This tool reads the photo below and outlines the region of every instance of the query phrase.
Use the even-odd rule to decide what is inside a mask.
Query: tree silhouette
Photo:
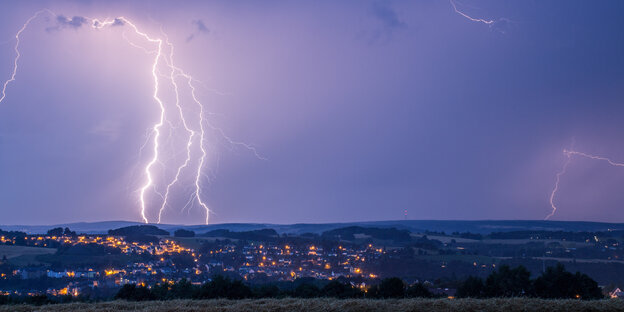
[[[579,272],[573,274],[565,270],[565,268],[560,262],[554,267],[548,267],[544,273],[535,280],[535,292],[537,296],[544,298],[568,298],[591,299],[598,299],[603,297],[602,293],[596,282],[586,275]]]
[[[512,269],[507,265],[503,265],[496,271],[491,273],[486,280],[485,285],[485,295],[489,297],[509,297],[526,296],[532,294],[532,284],[530,278],[530,272],[525,267],[521,266]]]

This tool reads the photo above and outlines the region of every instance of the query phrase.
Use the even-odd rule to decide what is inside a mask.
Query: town
[[[105,234],[78,234],[67,227],[51,229],[45,234],[28,234],[21,232],[0,231],[0,290],[2,295],[18,297],[39,296],[86,298],[98,300],[111,299],[124,284],[151,287],[155,285],[172,285],[183,280],[197,286],[210,282],[216,276],[222,276],[251,285],[273,284],[285,287],[297,281],[307,280],[338,281],[349,284],[365,293],[384,278],[398,276],[409,284],[420,284],[438,296],[453,297],[464,279],[469,276],[486,277],[502,265],[523,265],[536,275],[548,267],[560,262],[571,269],[584,271],[596,278],[608,294],[624,282],[619,278],[624,271],[624,265],[620,259],[624,256],[619,240],[620,232],[587,233],[529,232],[492,233],[486,237],[480,234],[462,233],[445,234],[437,232],[417,233],[391,228],[344,227],[319,234],[307,233],[298,235],[280,234],[272,229],[232,232],[228,230],[215,230],[200,234],[182,228],[170,233],[151,225],[139,225],[110,230]],[[600,275],[596,267],[608,265],[614,269],[610,276]]]
[[[1,277],[4,281],[20,279],[25,280],[58,279],[57,288],[39,289],[2,289],[3,294],[30,295],[44,293],[52,295],[78,295],[96,288],[113,288],[128,284],[148,285],[159,282],[170,283],[184,278],[196,284],[204,283],[214,274],[237,276],[250,281],[293,281],[298,278],[308,277],[331,280],[341,277],[359,279],[358,287],[365,288],[369,280],[379,278],[376,273],[365,268],[367,262],[380,258],[385,252],[382,248],[369,244],[357,248],[351,244],[327,247],[304,243],[293,240],[289,243],[247,241],[243,243],[227,239],[208,241],[199,238],[171,237],[154,239],[148,236],[77,235],[68,229],[61,233],[49,233],[45,235],[5,235],[0,237],[0,242],[8,246],[18,246],[56,248],[60,257],[72,256],[72,261],[47,265],[32,265],[8,270],[10,261],[4,256]],[[111,261],[89,264],[93,257],[107,258]],[[197,249],[189,248],[184,245],[197,245]],[[118,259],[127,259],[128,263],[120,263]],[[156,229],[151,233],[165,234]],[[41,255],[40,259],[52,255]]]

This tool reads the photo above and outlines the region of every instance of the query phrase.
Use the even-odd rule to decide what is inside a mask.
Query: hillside
[[[202,234],[216,230],[227,230],[235,232],[251,231],[265,229],[273,229],[280,234],[294,234],[313,233],[318,234],[340,228],[355,226],[366,227],[376,227],[380,228],[391,227],[412,232],[422,232],[429,231],[450,233],[455,232],[467,232],[485,234],[496,232],[533,230],[558,231],[593,231],[624,230],[624,223],[613,223],[574,221],[510,220],[477,220],[473,221],[451,220],[398,220],[394,221],[381,221],[337,223],[307,224],[302,223],[296,224],[240,223],[231,223],[204,225],[183,225],[159,224],[158,228],[171,232],[180,229],[191,230],[198,234]],[[7,230],[21,231],[31,234],[41,234],[52,228],[59,227],[67,227],[79,233],[94,234],[105,234],[108,230],[130,226],[143,225],[143,223],[124,221],[88,222],[48,225],[0,225],[0,229]]]

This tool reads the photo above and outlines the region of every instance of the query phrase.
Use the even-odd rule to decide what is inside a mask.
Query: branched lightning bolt
[[[562,168],[556,175],[555,185],[551,193],[549,201],[551,206],[552,210],[550,214],[546,216],[544,220],[547,220],[554,215],[557,209],[556,204],[555,206],[554,199],[556,194],[559,188],[559,185],[562,174],[563,176],[566,172],[567,168],[571,161],[571,155],[567,153],[566,154],[566,150],[564,150],[564,153],[566,157],[566,160]]]
[[[123,16],[111,21],[107,20],[102,22],[96,19],[92,19],[92,27],[98,29],[115,24],[119,21],[129,25],[134,30],[137,35],[144,38],[148,42],[157,44],[157,50],[152,67],[152,74],[154,81],[154,88],[153,97],[160,109],[160,116],[158,122],[152,126],[152,132],[154,137],[153,150],[153,156],[146,166],[144,170],[146,177],[146,182],[140,189],[140,195],[141,217],[145,223],[150,223],[146,216],[146,206],[145,193],[153,184],[152,168],[159,160],[159,153],[160,141],[159,141],[161,134],[160,130],[165,121],[165,106],[159,95],[159,83],[158,72],[157,70],[162,53],[162,47],[163,43],[162,39],[154,39],[150,37],[145,33],[140,31],[137,26]]]
[[[578,156],[594,160],[606,161],[609,165],[619,167],[624,167],[624,163],[615,162],[610,159],[605,157],[592,155],[577,151],[564,149],[563,152],[566,157],[566,160],[561,170],[557,173],[555,181],[555,185],[551,193],[550,198],[550,204],[552,209],[551,213],[546,216],[543,220],[547,220],[553,216],[557,212],[557,207],[554,201],[556,194],[559,189],[559,185],[561,178],[566,172],[568,167],[571,162],[573,156]]]
[[[189,75],[180,70],[180,75],[186,78],[188,85],[191,90],[192,99],[198,106],[200,110],[199,114],[200,134],[200,145],[201,155],[195,178],[195,189],[194,196],[197,200],[200,205],[206,212],[206,216],[205,223],[208,224],[211,211],[208,206],[203,200],[200,193],[201,188],[200,184],[201,174],[207,154],[207,152],[204,146],[205,137],[204,118],[204,111],[203,106],[196,96],[196,90],[192,82],[193,78]]]
[[[183,169],[187,167],[191,159],[191,149],[195,133],[192,129],[190,129],[186,121],[182,107],[180,104],[179,91],[175,75],[176,70],[173,65],[173,61],[174,47],[167,38],[166,42],[170,49],[168,64],[171,68],[170,74],[170,78],[171,82],[174,87],[175,95],[176,106],[178,109],[181,120],[185,129],[189,135],[188,140],[186,145],[186,149],[187,155],[185,161],[182,165],[178,167],[174,179],[167,185],[166,190],[161,207],[160,208],[158,216],[158,223],[161,224],[162,214],[166,207],[170,192],[171,187],[177,183],[179,179],[181,173]]]
[[[21,57],[21,54],[19,50],[20,36],[24,30],[28,27],[31,22],[43,13],[50,13],[54,15],[54,13],[49,10],[45,9],[37,12],[26,21],[23,25],[18,31],[15,36],[16,43],[15,44],[14,49],[16,56],[13,63],[13,69],[9,79],[4,82],[2,89],[2,93],[0,96],[0,104],[5,99],[6,95],[6,91],[8,84],[15,81],[18,68],[18,62]]]
[[[606,161],[608,163],[613,166],[622,167],[624,167],[624,163],[619,163],[615,162],[610,159],[605,157],[592,155],[576,151],[570,150],[564,150],[564,153],[569,156],[574,155],[596,160]]]
[[[478,18],[474,18],[461,11],[458,9],[454,0],[449,0],[455,12],[460,15],[471,21],[475,22],[479,22],[487,25],[491,25],[496,22],[493,20],[489,20]]]
[[[205,223],[208,224],[211,211],[201,195],[201,179],[207,156],[207,150],[205,146],[206,136],[206,126],[217,132],[230,144],[243,147],[251,151],[258,159],[264,159],[253,146],[242,142],[235,141],[228,137],[223,130],[210,124],[205,115],[204,107],[196,95],[196,90],[193,82],[198,81],[178,67],[174,65],[174,46],[163,33],[165,39],[151,37],[145,32],[140,31],[136,25],[125,17],[102,20],[91,18],[86,18],[93,29],[99,30],[111,26],[128,25],[138,37],[157,47],[156,49],[147,48],[131,41],[124,32],[121,37],[133,47],[143,50],[147,55],[154,55],[151,73],[153,78],[154,86],[152,97],[157,104],[160,112],[159,118],[150,129],[145,143],[139,148],[141,152],[151,141],[153,155],[143,170],[147,181],[139,188],[140,214],[143,221],[149,223],[147,216],[147,203],[146,198],[148,190],[159,196],[162,201],[158,214],[158,223],[162,222],[162,214],[168,204],[169,197],[172,187],[179,182],[182,172],[193,162],[192,155],[192,148],[194,140],[199,140],[199,148],[201,152],[194,175],[193,192],[185,206],[189,205],[195,198],[206,213]],[[164,76],[172,84],[175,95],[175,105],[185,131],[189,135],[186,144],[186,158],[183,164],[178,166],[174,178],[167,184],[164,194],[157,190],[153,174],[153,167],[157,164],[165,165],[166,159],[162,160],[160,155],[161,141],[163,134],[161,129],[166,122],[169,126],[169,140],[173,136],[172,131],[177,129],[167,117],[167,107],[160,97],[160,81],[159,76]],[[177,81],[178,76],[186,79],[193,102],[199,107],[198,120],[199,130],[194,130],[186,120],[184,108],[180,100],[179,87]],[[16,55],[13,70],[8,80],[4,82],[0,99],[0,104],[5,98],[8,84],[14,81],[18,70],[18,62],[21,56],[19,49],[20,36],[34,19],[46,12],[56,17],[55,12],[45,9],[34,13],[19,30],[15,35],[16,43],[14,48]],[[159,66],[166,66],[169,70],[169,75],[164,75],[159,70]],[[168,56],[164,56],[163,47],[166,44],[170,51]]]
[[[491,19],[476,18],[469,15],[459,9],[458,8],[454,0],[448,0],[453,8],[454,12],[472,22],[481,23],[489,26],[489,28],[497,31],[501,33],[506,33],[506,28],[507,23],[512,23],[512,21],[506,18],[499,18],[495,20]]]

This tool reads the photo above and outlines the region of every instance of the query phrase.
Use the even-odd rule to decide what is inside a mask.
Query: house
[[[68,272],[66,271],[62,272],[58,272],[50,270],[50,271],[47,272],[47,277],[52,278],[61,278],[68,277]]]
[[[621,288],[617,288],[610,292],[609,296],[612,298],[624,298],[624,292],[621,292],[623,291],[619,289]]]
[[[46,271],[42,268],[26,268],[21,270],[21,278],[24,279],[34,279],[42,277],[42,276],[46,275]]]

